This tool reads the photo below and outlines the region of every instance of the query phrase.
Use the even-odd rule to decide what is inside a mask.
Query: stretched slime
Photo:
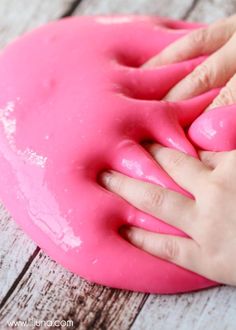
[[[235,105],[202,113],[218,92],[214,90],[189,100],[178,102],[166,102],[162,100],[168,90],[195,68],[205,58],[200,58],[157,68],[142,68],[142,64],[171,43],[200,25],[152,17],[131,17],[127,16],[109,17],[98,16],[64,19],[40,28],[18,39],[3,50],[0,56],[0,197],[16,221],[31,238],[53,259],[71,271],[91,281],[112,287],[152,293],[171,293],[191,291],[213,286],[218,284],[168,262],[154,257],[133,246],[119,235],[119,228],[126,223],[157,232],[185,236],[185,234],[157,219],[136,209],[121,198],[103,188],[97,179],[100,172],[107,169],[112,169],[133,177],[151,182],[186,194],[160,167],[141,145],[142,141],[151,140],[163,145],[177,149],[197,157],[196,148],[218,151],[236,148]]]

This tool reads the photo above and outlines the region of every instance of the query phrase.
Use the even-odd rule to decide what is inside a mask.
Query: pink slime
[[[145,69],[139,66],[166,46],[198,25],[152,17],[86,17],[66,19],[52,23],[22,37],[6,48],[0,56],[0,197],[19,225],[48,255],[68,269],[91,281],[113,287],[155,293],[171,293],[202,289],[217,284],[202,277],[146,253],[134,247],[119,235],[118,230],[123,224],[130,224],[158,232],[185,235],[174,228],[136,209],[120,198],[101,187],[97,182],[98,173],[107,168],[184,193],[158,165],[139,143],[149,138],[163,145],[197,156],[194,146],[211,150],[229,150],[235,148],[236,142],[234,106],[218,109],[200,115],[218,91],[213,91],[190,100],[174,103],[160,101],[170,88],[186,75],[200,62],[202,58],[153,69]],[[191,124],[189,132],[191,144],[184,131]]]

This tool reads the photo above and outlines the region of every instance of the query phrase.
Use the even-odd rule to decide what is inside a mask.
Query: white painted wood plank
[[[151,295],[148,299],[131,329],[134,330],[150,330],[155,329],[168,330],[172,329],[179,330],[201,330],[205,329],[209,330],[236,329],[236,288],[228,287],[219,287],[195,293],[169,296]]]
[[[115,0],[110,1],[104,0],[86,0],[78,7],[77,14],[90,15],[115,14],[147,14],[165,16],[175,18],[177,19],[183,17],[188,10],[191,6],[193,0],[171,0],[173,1],[153,0]]]
[[[100,0],[86,0],[80,5],[75,13],[85,15],[93,15],[126,14],[145,14],[165,16],[178,19],[183,18],[194,3],[194,1],[183,0],[185,1],[177,0],[170,1],[152,0],[126,0],[125,3],[121,0],[104,1]],[[209,23],[215,20],[234,14],[236,11],[236,0],[228,0],[224,1],[220,0],[199,0],[190,12],[187,18],[188,21],[196,21]]]
[[[236,1],[234,0],[224,0],[226,1],[218,0],[199,0],[194,9],[190,14],[187,19],[190,20],[209,23],[214,21],[231,15],[236,13]]]
[[[0,257],[0,301],[1,301],[24,266],[35,249],[35,244],[31,241],[26,236],[18,227],[13,221],[8,213],[2,205],[0,205]]]
[[[45,23],[61,16],[66,11],[73,1],[74,0],[32,0],[0,0],[0,46],[1,48],[7,43],[24,32],[28,31]]]
[[[38,320],[73,320],[74,328],[85,329],[105,329],[122,330],[129,329],[132,322],[144,300],[144,295],[139,293],[133,293],[126,291],[116,290],[93,284],[83,280],[62,268],[45,255],[42,251],[34,260],[25,275],[18,284],[16,289],[1,310],[0,317],[0,329],[6,329],[9,321],[26,321],[31,319]]]
[[[0,0],[0,43],[1,47],[20,34],[53,19],[55,19],[64,13],[72,2],[72,0],[55,0],[51,1],[45,0],[36,0],[32,1],[26,0]],[[10,288],[32,254],[34,253],[36,246],[18,227],[7,213],[3,206],[0,206],[0,303]]]

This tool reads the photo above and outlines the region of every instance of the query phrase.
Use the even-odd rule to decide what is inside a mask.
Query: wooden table
[[[165,296],[134,293],[112,289],[89,283],[59,266],[43,253],[17,226],[2,205],[0,211],[0,324],[0,329],[11,329],[7,322],[20,320],[24,321],[35,320],[41,321],[72,320],[74,325],[68,329],[115,329],[119,330],[158,329],[164,330],[181,329],[210,329],[214,330],[231,329],[236,329],[236,289],[224,286],[196,293]],[[0,43],[1,47],[20,34],[44,23],[64,16],[75,15],[122,13],[141,13],[163,15],[175,18],[199,21],[209,22],[236,12],[236,0],[107,0],[0,0]],[[59,327],[55,326],[51,329],[66,329],[63,325]],[[36,329],[46,329],[46,325],[42,325]],[[18,329],[25,329],[22,324]]]

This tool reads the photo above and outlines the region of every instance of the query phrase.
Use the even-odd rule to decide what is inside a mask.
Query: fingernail
[[[106,172],[102,172],[99,178],[99,179],[103,186],[104,185],[105,187],[109,187],[111,184],[112,177],[112,173],[108,171],[104,171]]]

